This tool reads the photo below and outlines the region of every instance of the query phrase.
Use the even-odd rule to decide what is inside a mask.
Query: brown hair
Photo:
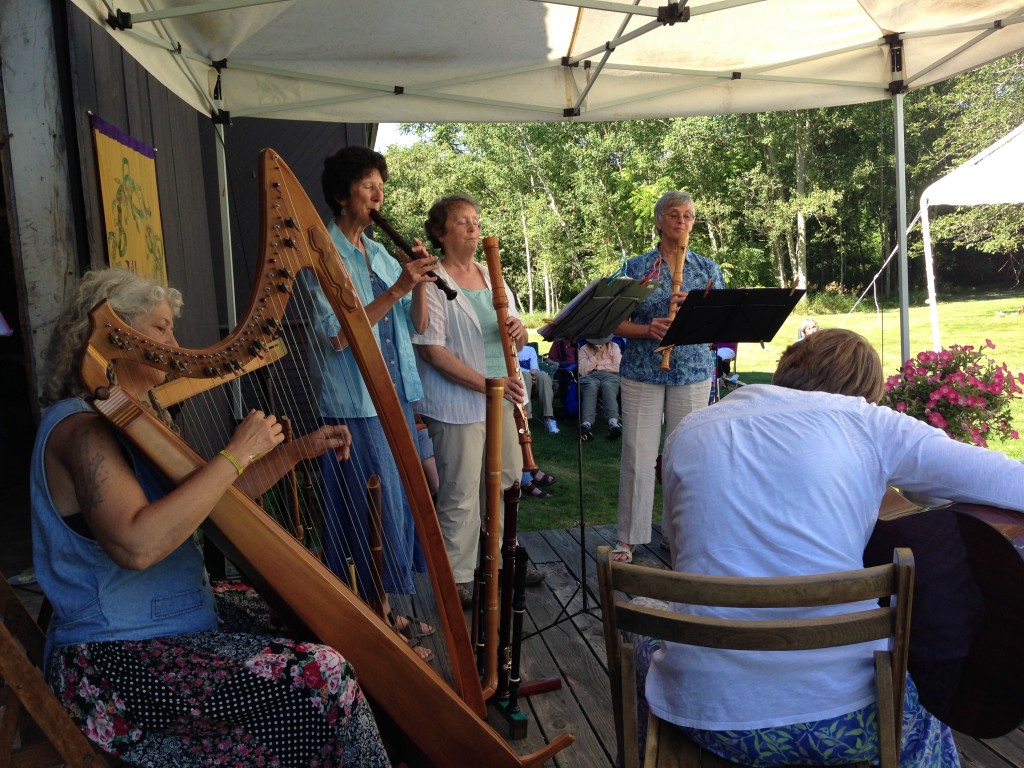
[[[443,246],[438,238],[446,233],[447,219],[452,208],[459,204],[472,205],[478,216],[481,212],[480,204],[470,196],[463,194],[455,194],[440,198],[434,202],[429,210],[424,226],[425,232],[432,245],[444,253]]]
[[[869,402],[878,402],[884,391],[881,361],[876,351],[863,336],[847,329],[825,329],[809,335],[788,347],[782,355],[771,383],[776,385],[804,391],[817,391],[863,397]]]
[[[321,184],[326,202],[330,207],[335,217],[341,215],[343,202],[350,198],[352,184],[363,181],[375,168],[380,173],[383,183],[388,181],[388,168],[384,156],[368,147],[360,145],[351,145],[341,149],[333,155],[325,159],[321,179]]]

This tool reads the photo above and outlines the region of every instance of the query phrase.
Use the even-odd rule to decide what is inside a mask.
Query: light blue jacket
[[[341,331],[341,325],[314,275],[305,269],[299,276],[309,297],[312,331],[309,352],[310,369],[320,375],[319,400],[321,415],[336,418],[363,418],[378,416],[350,348],[336,352],[330,340]],[[397,357],[404,384],[404,392],[399,392],[399,397],[408,403],[422,399],[423,394],[410,335],[415,332],[410,315],[411,297],[408,293],[400,299],[390,311],[394,314]],[[332,221],[328,226],[328,231],[339,252],[360,300],[365,306],[373,300],[370,278],[363,256]],[[362,240],[372,270],[390,287],[398,280],[403,267],[381,245],[364,234]],[[373,330],[379,346],[380,340],[375,325]]]

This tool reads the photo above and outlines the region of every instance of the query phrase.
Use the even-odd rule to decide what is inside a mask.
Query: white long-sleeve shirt
[[[1024,465],[997,452],[958,443],[937,429],[885,407],[868,404],[861,398],[798,391],[767,385],[752,385],[731,394],[720,403],[687,416],[666,442],[663,470],[667,514],[672,515],[674,569],[687,572],[751,577],[813,574],[862,568],[862,552],[872,532],[886,485],[949,499],[1024,510]],[[647,681],[647,697],[655,714],[679,725],[712,730],[751,729],[818,720],[851,712],[874,701],[872,647],[861,645],[802,652],[769,653],[726,651],[671,645],[655,654]],[[712,613],[738,618],[751,615],[749,610],[719,609]],[[794,609],[780,614],[809,616],[808,609]],[[690,612],[711,613],[707,608],[686,607]],[[843,606],[830,612],[853,610]]]

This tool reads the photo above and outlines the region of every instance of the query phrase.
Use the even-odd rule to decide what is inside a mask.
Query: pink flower
[[[986,346],[987,346],[992,349],[995,349],[995,345],[990,339],[986,339],[985,342]]]
[[[948,423],[941,413],[933,411],[928,416],[928,420],[933,424],[931,425],[941,428],[945,428]]]

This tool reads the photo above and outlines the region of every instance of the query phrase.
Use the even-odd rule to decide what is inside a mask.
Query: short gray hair
[[[689,193],[681,191],[668,191],[663,194],[656,203],[654,208],[655,226],[657,230],[657,219],[662,216],[667,209],[688,204],[696,210],[692,197]],[[660,235],[660,229],[658,231]]]

